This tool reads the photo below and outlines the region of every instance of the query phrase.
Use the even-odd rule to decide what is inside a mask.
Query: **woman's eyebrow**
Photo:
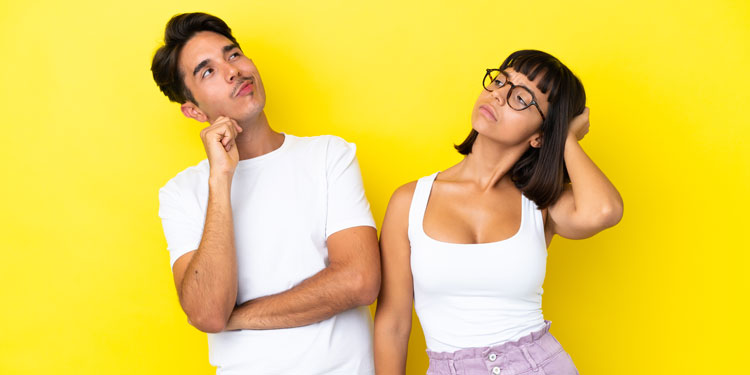
[[[505,71],[503,71],[508,79],[508,83],[509,81],[513,86],[517,86],[522,87],[530,91],[535,97],[536,95],[536,93],[531,89],[525,85],[521,84],[516,84],[511,81],[511,78],[509,74]]]

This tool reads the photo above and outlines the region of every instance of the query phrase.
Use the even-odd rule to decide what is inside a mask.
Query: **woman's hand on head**
[[[582,113],[573,118],[570,123],[569,128],[569,135],[575,137],[578,141],[582,140],[589,130],[590,123],[589,122],[589,107],[585,107]]]

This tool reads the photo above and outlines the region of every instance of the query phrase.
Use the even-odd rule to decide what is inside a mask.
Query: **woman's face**
[[[527,144],[538,148],[541,144],[540,129],[542,122],[542,117],[536,107],[532,105],[523,110],[518,111],[510,107],[507,102],[508,91],[512,88],[510,84],[505,84],[504,86],[491,92],[483,89],[474,106],[471,119],[473,129],[483,136],[509,147]],[[538,74],[535,80],[531,81],[524,75],[508,67],[505,71],[509,78],[509,82],[516,86],[524,86],[532,92],[535,100],[546,117],[548,112],[548,95],[543,93],[536,87],[543,74]]]

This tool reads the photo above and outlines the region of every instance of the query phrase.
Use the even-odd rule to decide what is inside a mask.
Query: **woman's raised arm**
[[[590,237],[599,232],[615,225],[620,221],[623,213],[623,201],[618,191],[604,174],[584,152],[578,141],[582,139],[589,130],[589,110],[587,106],[583,112],[571,121],[564,151],[564,160],[571,182],[566,188],[559,199],[549,207],[549,219],[547,223],[547,230],[566,238],[573,239],[581,239]]]

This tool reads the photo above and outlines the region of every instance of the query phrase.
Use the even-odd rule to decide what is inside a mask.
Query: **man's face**
[[[259,73],[252,61],[237,46],[224,36],[213,32],[204,31],[195,34],[184,46],[179,57],[179,67],[183,74],[185,84],[199,105],[188,101],[181,108],[184,114],[201,122],[206,121],[213,122],[218,116],[226,116],[241,122],[255,118],[263,109],[265,102],[265,93]]]

